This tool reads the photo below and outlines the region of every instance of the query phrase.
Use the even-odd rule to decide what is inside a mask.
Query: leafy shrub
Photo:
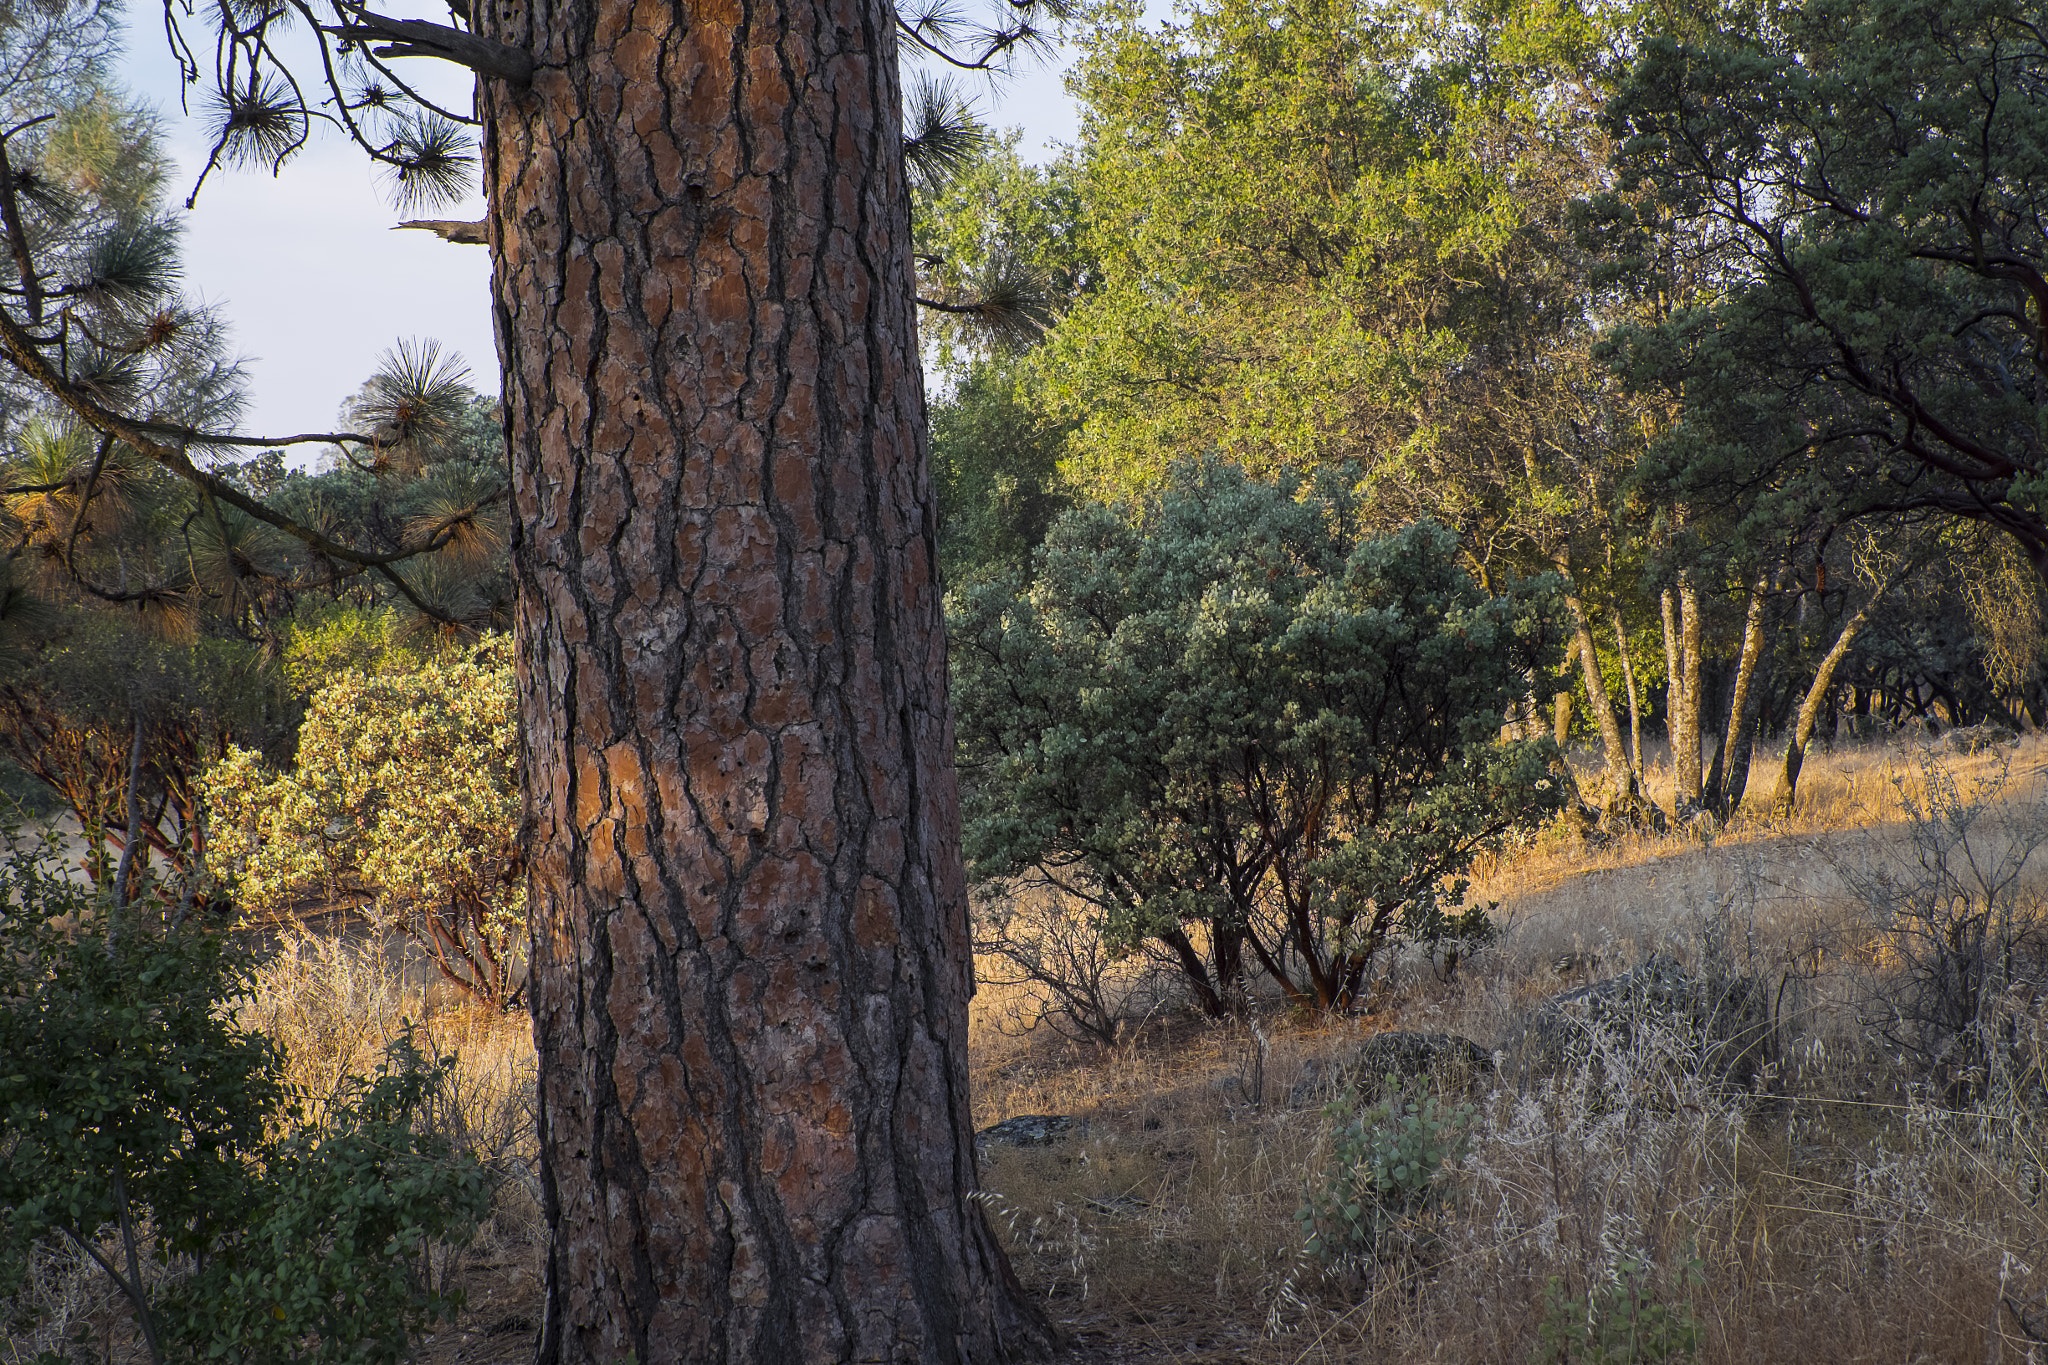
[[[465,1237],[490,1203],[481,1168],[417,1126],[416,1112],[453,1059],[431,1065],[403,1040],[374,1078],[352,1082],[310,1122],[281,1081],[284,1060],[272,1041],[235,1023],[228,1006],[248,988],[251,959],[219,937],[123,910],[62,879],[53,854],[17,851],[0,865],[0,1193],[0,1289],[18,1285],[38,1248],[64,1245],[96,1264],[125,1300],[151,1360],[226,1358],[255,1362],[397,1362],[414,1332],[452,1311],[454,1299],[430,1286],[418,1270],[432,1241]]]
[[[317,1122],[296,1128],[266,1154],[263,1187],[246,1225],[225,1235],[193,1273],[167,1293],[161,1311],[181,1340],[233,1343],[243,1359],[368,1365],[403,1360],[412,1331],[453,1314],[461,1300],[427,1273],[426,1250],[438,1240],[463,1237],[488,1211],[490,1193],[483,1169],[439,1136],[418,1131],[417,1119],[455,1059],[428,1063],[408,1037],[400,1039],[374,1078],[351,1077]]]
[[[2007,762],[1964,783],[1929,752],[1921,754],[1918,788],[1895,777],[1906,840],[1902,852],[1865,840],[1830,861],[1866,912],[1877,946],[1866,1002],[1871,1024],[1884,1041],[1915,1062],[1945,1103],[1958,1108],[1975,1103],[2015,1062],[2020,1040],[2010,1002],[2038,995],[2048,984],[2048,908],[2030,868],[2048,844],[2048,799],[2012,800]]]
[[[1384,1081],[1389,1098],[1362,1110],[1339,1102],[1327,1111],[1343,1120],[1333,1134],[1330,1163],[1320,1185],[1311,1187],[1296,1217],[1308,1234],[1307,1253],[1330,1268],[1410,1259],[1431,1242],[1427,1219],[1446,1205],[1452,1189],[1451,1173],[1467,1154],[1476,1110],[1470,1104],[1449,1108],[1424,1085],[1410,1099],[1400,1091],[1398,1078],[1389,1075]]]
[[[1624,1257],[1610,1281],[1583,1296],[1567,1293],[1560,1278],[1553,1277],[1546,1286],[1544,1316],[1538,1328],[1537,1365],[1652,1365],[1693,1360],[1697,1350],[1699,1333],[1689,1300],[1673,1307],[1662,1301],[1644,1261]],[[1688,1266],[1688,1276],[1695,1281],[1701,1276],[1696,1264]]]
[[[401,639],[396,611],[337,604],[326,610],[311,613],[287,626],[281,663],[284,675],[295,693],[308,697],[342,672],[354,671],[372,674],[421,666],[428,661],[425,653]]]
[[[417,666],[402,663],[386,672],[345,671],[312,694],[293,769],[275,773],[252,751],[231,748],[204,780],[216,863],[246,905],[280,908],[307,894],[369,896],[377,913],[423,946],[449,982],[493,1004],[510,1004],[522,989],[524,865],[518,831],[523,806],[517,775],[516,702],[509,637],[496,636]]]
[[[0,751],[16,775],[7,785],[17,791],[24,782],[43,788],[30,805],[68,807],[81,828],[96,875],[117,858],[128,820],[129,760],[139,728],[142,746],[135,775],[143,817],[137,853],[184,873],[193,869],[198,780],[207,763],[229,743],[273,753],[286,745],[299,713],[256,647],[238,639],[162,639],[115,612],[38,606],[33,631],[16,622],[0,624],[0,654],[7,664],[0,694]],[[0,572],[0,600],[9,591]]]
[[[1031,581],[1012,574],[966,585],[948,600],[969,874],[983,886],[1029,876],[1092,890],[1116,947],[1152,940],[1185,975],[1192,1000],[1212,1016],[1242,1008],[1246,971],[1255,966],[1304,1009],[1353,1010],[1381,983],[1390,947],[1423,942],[1448,973],[1488,922],[1462,905],[1476,856],[1545,821],[1564,800],[1549,740],[1504,740],[1501,721],[1554,656],[1554,581],[1477,583],[1463,568],[1452,533],[1427,521],[1373,539],[1353,470],[1262,481],[1217,460],[1181,464],[1134,518],[1109,507],[1076,508],[1059,518],[1036,555]]]

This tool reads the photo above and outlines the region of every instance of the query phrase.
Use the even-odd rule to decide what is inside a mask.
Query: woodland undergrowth
[[[1505,932],[1447,980],[1417,955],[1396,964],[1371,1016],[1315,1020],[1260,998],[1243,1019],[1212,1023],[1176,1006],[1169,983],[1122,963],[1131,1016],[1110,1042],[1039,1020],[1044,1001],[992,964],[976,1001],[972,1050],[977,1127],[1032,1113],[1073,1117],[1068,1137],[1045,1146],[983,1148],[984,1204],[1027,1285],[1044,1297],[1085,1358],[1167,1361],[2026,1361],[2048,1297],[2048,1005],[2025,949],[1962,1031],[1965,1092],[1939,1086],[1924,1053],[1900,1047],[1900,926],[1869,895],[1869,874],[1928,875],[1926,837],[1951,803],[1979,812],[1950,863],[2009,855],[2048,834],[2048,742],[2030,737],[2016,748],[1972,757],[1902,741],[1842,747],[1811,762],[1794,819],[1737,819],[1711,835],[1641,833],[1594,845],[1561,827],[1480,867],[1471,890]],[[524,1017],[456,999],[400,941],[326,926],[269,929],[266,956],[238,1016],[282,1045],[290,1084],[313,1106],[371,1068],[410,1023],[427,1055],[457,1057],[434,1101],[433,1124],[494,1173],[494,1207],[479,1236],[443,1255],[436,1276],[467,1291],[464,1310],[419,1347],[421,1361],[522,1361],[531,1353],[544,1233],[534,1169],[533,1058]],[[1538,1076],[1502,1074],[1463,1097],[1394,1092],[1377,1108],[1326,1078],[1369,1034],[1396,1029],[1459,1034],[1491,1049],[1554,993],[1632,968],[1658,952],[1696,972],[1763,980],[1777,1028],[1774,1058],[1753,1090],[1719,1085],[1671,1034],[1598,1042],[1592,1064]],[[53,1338],[121,1315],[87,1266],[45,1255],[20,1290],[46,1327],[0,1347],[0,1362],[28,1361]],[[2048,886],[2036,857],[2003,883],[2010,919],[2027,922]]]

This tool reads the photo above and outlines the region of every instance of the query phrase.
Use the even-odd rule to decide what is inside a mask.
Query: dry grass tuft
[[[437,1253],[435,1276],[465,1285],[469,1304],[462,1318],[441,1332],[422,1359],[509,1360],[530,1357],[546,1235],[536,1163],[535,1091],[536,1067],[529,1020],[523,1012],[497,1012],[430,979],[403,942],[361,933],[317,933],[296,925],[282,932],[242,1008],[244,1021],[274,1037],[285,1049],[288,1082],[312,1112],[341,1090],[345,1077],[372,1074],[389,1046],[408,1032],[425,1056],[455,1058],[427,1122],[483,1164],[499,1182],[491,1216],[471,1244]]]

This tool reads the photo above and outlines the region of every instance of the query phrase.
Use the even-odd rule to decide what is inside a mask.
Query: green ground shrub
[[[1539,1329],[1535,1365],[1663,1365],[1694,1360],[1700,1333],[1689,1299],[1674,1305],[1666,1303],[1652,1279],[1648,1263],[1625,1257],[1616,1267],[1612,1279],[1583,1296],[1567,1292],[1561,1279],[1553,1277],[1546,1288],[1544,1314]],[[1689,1279],[1699,1279],[1697,1264],[1688,1264]]]
[[[1384,1077],[1388,1098],[1364,1109],[1341,1100],[1330,1109],[1341,1121],[1332,1135],[1330,1162],[1319,1183],[1311,1186],[1296,1217],[1308,1234],[1307,1253],[1327,1267],[1362,1267],[1375,1263],[1412,1260],[1431,1240],[1427,1221],[1449,1201],[1455,1168],[1467,1155],[1475,1112],[1473,1105],[1448,1106],[1425,1086],[1404,1095],[1398,1077]]]
[[[52,850],[15,847],[0,866],[0,1292],[17,1289],[31,1268],[31,1249],[58,1244],[97,1265],[125,1301],[137,1336],[153,1362],[216,1360],[369,1364],[402,1360],[412,1336],[458,1306],[426,1273],[431,1244],[465,1239],[488,1209],[491,1190],[482,1168],[416,1120],[452,1059],[429,1061],[404,1037],[374,1076],[353,1079],[314,1112],[282,1082],[284,1058],[270,1039],[235,1022],[232,1004],[248,987],[251,957],[221,937],[133,908],[124,911],[61,876]],[[42,1350],[45,1365],[93,1356],[90,1322],[63,1348]]]

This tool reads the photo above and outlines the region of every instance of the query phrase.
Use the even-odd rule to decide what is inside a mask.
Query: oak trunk
[[[1766,684],[1764,616],[1769,579],[1761,576],[1748,592],[1743,640],[1721,745],[1717,748],[1712,770],[1704,784],[1704,800],[1723,820],[1739,809],[1745,793],[1762,696]]]
[[[1605,761],[1606,807],[1611,812],[1634,812],[1639,799],[1635,776],[1628,759],[1626,744],[1602,675],[1587,614],[1580,599],[1569,591],[1564,597],[1572,628],[1590,709],[1601,736]]]
[[[1660,601],[1667,662],[1667,727],[1672,748],[1674,783],[1673,814],[1682,819],[1701,807],[1703,792],[1700,617],[1698,591],[1689,574],[1682,575],[1678,589],[1664,589]]]
[[[1789,816],[1795,808],[1797,784],[1823,702],[1832,692],[1834,674],[1885,595],[1905,576],[1906,570],[1901,570],[1877,590],[1842,626],[1834,643],[1815,668],[1815,675],[1804,696],[1789,731],[1772,802],[1773,813]]]
[[[519,669],[529,803],[531,950],[544,1204],[551,1229],[541,1362],[990,1362],[1044,1347],[1047,1329],[1019,1293],[979,1207],[966,1070],[970,956],[901,156],[893,12],[880,0],[718,0],[672,5],[601,0],[498,0],[477,27],[535,54],[531,89],[486,82],[480,98],[496,313],[516,503]]]

